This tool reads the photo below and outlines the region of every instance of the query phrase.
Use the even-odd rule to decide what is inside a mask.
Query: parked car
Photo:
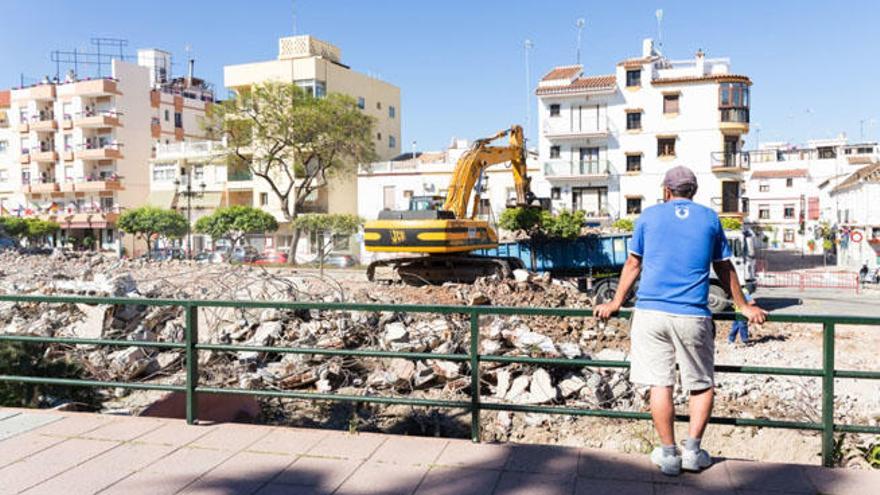
[[[260,255],[258,259],[254,261],[254,265],[261,265],[284,264],[288,262],[288,257],[287,253],[272,250],[270,251],[266,251]]]
[[[354,266],[357,262],[353,256],[345,254],[329,254],[324,257],[323,264],[326,266],[344,268]],[[320,266],[321,261],[320,257],[316,257],[307,263]]]
[[[165,261],[173,259],[185,259],[186,257],[184,251],[178,248],[160,248],[154,249],[148,254],[145,254],[143,257],[153,261]]]
[[[234,262],[241,263],[251,263],[255,261],[260,257],[260,253],[254,247],[250,246],[237,246],[233,251],[230,259]]]
[[[223,263],[229,260],[229,255],[227,252],[217,251],[203,251],[194,256],[194,261],[201,263]]]

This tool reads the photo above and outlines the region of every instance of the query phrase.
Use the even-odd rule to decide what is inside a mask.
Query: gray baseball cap
[[[694,173],[689,168],[682,166],[676,166],[667,171],[664,177],[663,186],[672,190],[675,190],[683,186],[690,185],[697,187],[697,179]]]

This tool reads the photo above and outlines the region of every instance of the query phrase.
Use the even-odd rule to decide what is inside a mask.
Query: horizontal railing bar
[[[837,378],[867,379],[880,379],[880,372],[874,371],[843,370],[834,370],[834,377]]]
[[[524,356],[498,355],[480,355],[480,360],[486,362],[545,365],[579,367],[596,367],[619,368],[628,368],[631,364],[626,361],[612,361],[602,360],[555,358],[547,358]]]
[[[134,298],[104,298],[81,296],[15,295],[5,294],[0,296],[0,301],[14,302],[67,303],[106,305],[123,305],[217,307],[304,310],[312,309],[336,311],[368,311],[379,312],[386,311],[416,313],[537,316],[582,317],[592,317],[592,308],[543,308],[496,306],[416,305],[404,304],[344,303],[267,301],[209,300],[186,300]],[[768,322],[809,323],[818,323],[832,322],[838,324],[865,325],[880,325],[880,318],[859,316],[792,314],[771,313],[768,317]],[[713,315],[714,319],[723,320],[743,319],[742,315],[726,312]],[[631,314],[631,310],[621,310],[616,316],[628,318]]]
[[[846,425],[834,424],[834,431],[838,431],[848,433],[875,434],[880,434],[880,426],[856,425]]]
[[[172,342],[133,341],[110,339],[63,338],[34,336],[29,335],[4,334],[0,336],[0,341],[29,342],[35,343],[60,344],[106,346],[138,347],[147,348],[181,349],[185,348],[185,344]]]
[[[800,368],[774,367],[749,366],[743,365],[715,365],[714,370],[717,373],[750,374],[769,375],[797,376],[816,377],[821,377],[823,373],[822,369]]]
[[[258,390],[233,388],[204,387],[200,386],[196,388],[196,393],[229,394],[272,397],[281,398],[346,402],[357,402],[435,407],[458,409],[466,409],[470,408],[470,402],[464,401],[435,400],[425,399],[408,399],[400,397],[370,396],[308,392],[299,392],[280,390]]]
[[[265,346],[254,346],[219,344],[198,344],[194,347],[199,350],[209,350],[231,352],[254,352],[277,353],[307,354],[370,357],[412,359],[434,359],[438,360],[463,362],[469,359],[466,354],[438,354],[414,352],[405,352],[374,350],[340,349],[305,348],[292,348]]]
[[[12,375],[0,375],[0,381],[25,383],[44,384],[66,386],[80,386],[102,388],[117,388],[168,391],[184,391],[186,387],[177,385],[156,384],[91,380],[60,378],[46,378]]]

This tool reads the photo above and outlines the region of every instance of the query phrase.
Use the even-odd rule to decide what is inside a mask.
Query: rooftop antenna
[[[662,40],[662,26],[663,14],[664,14],[662,9],[658,9],[655,11],[655,15],[657,22],[658,44],[658,52],[662,52],[663,43]]]
[[[577,34],[577,50],[576,61],[577,65],[581,65],[581,49],[582,31],[585,24],[585,19],[581,17],[576,20]]]
[[[534,44],[531,39],[527,38],[524,41],[525,63],[526,85],[526,128],[530,130],[531,110],[531,83],[529,59],[530,51],[534,46]]]

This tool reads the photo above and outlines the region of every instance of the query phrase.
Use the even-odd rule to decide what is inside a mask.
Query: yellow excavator
[[[517,206],[530,207],[534,200],[526,167],[526,155],[522,126],[515,125],[490,137],[476,140],[457,162],[453,172],[446,197],[441,207],[438,200],[426,201],[422,198],[412,198],[409,209],[401,211],[384,210],[379,213],[377,220],[366,222],[364,229],[364,243],[367,251],[381,253],[413,253],[418,255],[391,258],[374,261],[367,267],[368,280],[376,280],[376,268],[389,267],[393,273],[387,280],[399,279],[412,285],[437,284],[451,281],[470,283],[478,277],[496,274],[508,278],[513,270],[522,267],[522,262],[515,258],[478,256],[470,255],[473,250],[495,248],[498,244],[497,234],[488,221],[477,218],[480,204],[480,188],[471,196],[487,168],[493,165],[509,162],[515,185]],[[509,141],[507,145],[491,145],[505,136]]]

